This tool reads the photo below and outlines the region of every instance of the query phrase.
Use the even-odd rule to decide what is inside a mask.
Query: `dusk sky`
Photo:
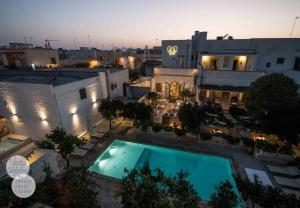
[[[155,45],[157,39],[161,40],[168,39],[190,39],[195,30],[208,31],[208,38],[211,39],[227,33],[237,39],[244,38],[261,38],[266,37],[273,38],[278,37],[282,38],[288,37],[295,17],[300,15],[300,0],[205,0],[98,0],[0,0],[0,46],[12,42],[24,42],[24,36],[32,37],[32,42],[36,45],[43,45],[45,38],[61,40],[50,44],[55,47],[75,48],[75,46],[88,46],[88,33],[91,41],[91,46],[99,48],[123,47],[142,47]],[[297,20],[293,37],[300,38],[300,19]]]

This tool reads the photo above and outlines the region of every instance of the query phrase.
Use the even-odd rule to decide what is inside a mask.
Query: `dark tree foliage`
[[[294,80],[281,74],[276,73],[267,75],[260,78],[253,82],[247,94],[246,102],[246,106],[251,115],[255,117],[262,125],[266,130],[276,133],[280,136],[280,138],[297,145],[299,139],[297,135],[299,133],[300,129],[297,125],[300,121],[299,117],[300,111],[299,106],[299,100],[297,92],[297,86]]]
[[[124,105],[123,108],[121,115],[125,118],[133,121],[140,125],[146,125],[150,123],[151,123],[152,116],[153,112],[153,108],[149,105],[147,105],[143,103],[133,103],[129,102]]]
[[[216,188],[216,192],[211,195],[210,197],[209,204],[214,208],[224,208],[222,207],[230,208],[234,208],[237,206],[238,202],[238,197],[233,190],[233,188],[230,182],[228,181],[227,181],[220,183]]]
[[[99,202],[97,198],[98,193],[96,190],[96,185],[90,174],[87,170],[86,168],[80,167],[70,168],[64,175],[63,178],[64,182],[72,197],[72,206],[70,207],[79,208],[84,207],[93,208],[100,207]]]
[[[122,101],[118,100],[115,100],[113,99],[108,98],[106,99],[101,100],[100,106],[98,110],[103,116],[105,119],[109,120],[110,130],[112,127],[112,123],[111,123],[113,119],[117,117],[119,115],[119,111],[122,110],[123,106],[123,105]]]
[[[84,141],[73,135],[69,134],[67,134],[65,130],[62,128],[56,127],[58,128],[53,129],[50,134],[46,134],[47,141],[57,145],[57,149],[60,154],[61,154],[62,158],[66,161],[67,165],[67,169],[69,166],[69,158],[70,154],[74,151],[75,146],[78,146],[84,144]]]
[[[252,208],[254,208],[257,204],[261,207],[268,208],[289,208],[300,207],[300,200],[294,195],[289,194],[285,194],[282,190],[276,187],[266,186],[262,185],[262,184],[257,178],[256,176],[254,179],[254,183],[250,182],[248,178],[244,179],[239,176],[235,176],[236,183],[242,198],[245,202],[250,202]]]
[[[181,171],[175,176],[167,176],[159,169],[151,170],[148,162],[147,161],[141,169],[134,169],[130,171],[125,170],[127,174],[121,181],[121,185],[117,191],[115,196],[121,198],[121,203],[122,207],[127,208],[137,207],[142,208],[162,208],[160,207],[169,208],[195,208],[199,207],[199,203],[200,199],[197,193],[192,186],[186,179],[187,174]]]
[[[160,97],[158,93],[154,92],[149,92],[146,94],[146,98],[152,102],[153,103],[157,101]]]
[[[178,117],[181,123],[181,125],[183,129],[187,128],[188,130],[192,130],[198,128],[201,123],[203,122],[204,118],[204,111],[202,107],[201,107],[197,104],[187,103],[185,103],[181,105],[178,111]]]
[[[129,78],[131,82],[133,82],[139,79],[139,72],[135,70],[129,70]]]

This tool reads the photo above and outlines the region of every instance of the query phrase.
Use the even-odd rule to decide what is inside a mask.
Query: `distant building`
[[[80,135],[90,129],[101,120],[101,116],[98,110],[98,104],[99,100],[109,97],[114,98],[128,96],[128,82],[129,84],[128,70],[122,69],[87,69],[70,68],[66,69],[61,69],[53,71],[34,71],[30,72],[22,71],[0,71],[0,115],[6,119],[7,125],[12,132],[30,137],[35,140],[40,140],[44,139],[45,134],[50,132],[54,128],[58,126],[64,128],[69,133]]]
[[[81,47],[80,50],[69,50],[59,49],[60,65],[64,67],[86,67],[90,68],[107,67],[111,67],[113,68],[118,66],[124,68],[126,68],[127,58],[123,52],[118,50],[119,51],[111,50],[100,50],[93,48],[92,49],[86,48]]]
[[[30,68],[34,69],[43,68],[48,67],[46,68],[58,67],[59,61],[58,52],[56,49],[38,48],[32,48],[32,44],[16,43],[10,43],[10,47],[8,48],[0,48],[0,67],[5,68]]]
[[[191,69],[198,69],[199,71],[196,76],[197,81],[195,85],[198,89],[198,97],[200,101],[210,101],[225,104],[226,107],[231,103],[238,103],[243,101],[244,97],[244,93],[253,81],[260,77],[270,73],[277,72],[282,73],[294,79],[300,87],[300,38],[265,38],[243,39],[235,39],[230,36],[226,39],[227,36],[219,37],[214,40],[207,40],[207,32],[199,32],[197,30],[190,40],[162,40],[162,66],[157,68],[158,71],[165,71],[164,68],[167,68],[168,74],[165,79],[160,81],[162,84],[162,91],[170,91],[169,95],[175,94],[171,91],[177,92],[183,83],[174,80],[170,78],[178,75],[177,70],[181,71],[180,79],[185,80],[184,70],[187,70],[187,75]],[[154,78],[157,85],[155,77],[157,73],[154,73]],[[174,82],[177,84],[168,85]],[[174,74],[171,76],[173,68]]]
[[[141,69],[143,63],[148,62],[148,63],[153,62],[161,62],[161,47],[154,47],[151,49],[149,49],[146,45],[144,49],[134,49],[128,50],[128,60],[127,67],[130,69]]]

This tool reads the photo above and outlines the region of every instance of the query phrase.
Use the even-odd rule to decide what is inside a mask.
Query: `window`
[[[300,57],[296,57],[293,69],[297,71],[300,71]]]
[[[230,56],[226,56],[224,57],[223,68],[229,68],[230,66],[231,57]]]
[[[87,98],[86,91],[86,89],[85,88],[81,88],[80,90],[79,88],[80,99],[82,100],[86,98]]]
[[[277,62],[275,63],[280,64],[284,64],[285,59],[283,58],[277,58]]]
[[[270,68],[271,64],[269,61],[266,65],[266,68]]]
[[[156,87],[155,87],[157,92],[161,92],[162,90],[162,83],[156,83]]]
[[[53,57],[51,57],[51,64],[56,64],[56,59]]]

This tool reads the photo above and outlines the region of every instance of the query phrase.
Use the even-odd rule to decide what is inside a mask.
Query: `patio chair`
[[[300,196],[300,192],[298,191],[287,189],[281,189],[287,194],[295,195],[299,200]]]
[[[273,185],[270,179],[269,178],[269,177],[265,171],[248,168],[245,168],[245,171],[248,178],[251,182],[255,182],[254,181],[255,176],[257,176],[258,180],[261,181],[262,185],[267,186],[272,186],[273,188]]]
[[[80,148],[88,150],[91,150],[95,145],[95,144],[88,142],[87,143],[81,146]]]
[[[74,152],[70,154],[73,156],[77,156],[82,157],[86,155],[88,151],[88,150],[81,149],[77,147],[75,147]]]
[[[300,175],[300,170],[295,166],[281,167],[279,166],[267,165],[267,167],[271,172],[291,176],[291,177],[298,176]]]
[[[286,187],[300,188],[300,179],[292,179],[284,177],[274,176],[274,177],[276,181],[279,185],[288,186]]]

